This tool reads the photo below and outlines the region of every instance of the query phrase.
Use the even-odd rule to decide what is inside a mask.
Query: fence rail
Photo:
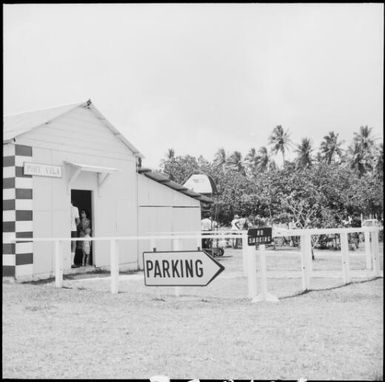
[[[260,301],[256,295],[256,258],[259,252],[260,256],[265,256],[263,245],[263,253],[255,250],[247,244],[247,231],[225,230],[227,231],[181,232],[170,233],[163,235],[158,234],[152,235],[77,238],[14,238],[13,242],[53,242],[55,257],[55,286],[61,288],[63,284],[63,252],[61,246],[63,242],[82,241],[110,241],[110,261],[111,283],[111,293],[116,294],[119,290],[119,248],[118,241],[148,241],[150,251],[156,250],[156,242],[159,240],[172,239],[173,249],[182,249],[181,239],[196,239],[196,248],[201,249],[201,240],[210,238],[214,239],[223,238],[242,238],[242,250],[243,272],[248,279],[248,296],[254,301]],[[348,233],[363,232],[365,237],[366,270],[373,270],[374,276],[381,276],[378,241],[380,228],[376,227],[359,227],[355,228],[296,229],[273,229],[272,237],[293,236],[300,237],[302,281],[302,290],[310,289],[312,266],[312,250],[311,235],[339,234],[341,238],[342,275],[345,284],[351,283],[348,240]],[[266,262],[262,258],[262,289],[264,297],[269,296],[266,285]],[[179,296],[179,288],[174,290]]]

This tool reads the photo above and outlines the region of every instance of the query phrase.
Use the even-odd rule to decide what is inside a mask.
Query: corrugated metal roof
[[[4,116],[3,123],[3,132],[4,130],[3,142],[6,143],[21,135],[26,133],[38,127],[42,126],[67,113],[78,107],[86,107],[95,114],[96,117],[100,120],[112,131],[114,135],[126,145],[137,157],[144,158],[143,154],[122,135],[100,112],[90,101],[62,106],[36,111],[27,112],[11,115]]]
[[[188,196],[196,199],[202,202],[209,203],[213,203],[213,200],[203,195],[190,190],[183,186],[171,180],[166,176],[158,172],[153,171],[147,168],[138,168],[138,173],[143,175],[150,179],[167,186],[171,188]]]

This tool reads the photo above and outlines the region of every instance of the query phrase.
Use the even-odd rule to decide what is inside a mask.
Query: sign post
[[[254,246],[255,244],[255,249],[259,248],[261,284],[261,293],[256,296],[256,279],[254,282],[254,278],[256,278],[255,266],[255,259],[257,252],[256,250],[250,253],[249,268],[249,297],[252,298],[252,302],[268,301],[269,302],[279,302],[278,298],[267,291],[267,274],[266,261],[265,244],[268,244],[272,242],[272,227],[262,227],[260,228],[253,228],[248,230],[248,246]],[[254,259],[251,256],[253,255]]]
[[[175,287],[188,286],[206,286],[214,280],[225,268],[220,263],[215,260],[204,251],[159,251],[157,252],[143,252],[144,280],[146,286],[171,286]]]
[[[267,291],[267,278],[266,257],[265,246],[266,245],[262,244],[259,247],[260,261],[261,283],[261,292],[256,298],[251,301],[254,302],[258,302],[262,301],[275,302],[279,302],[279,300],[276,296],[272,294]]]

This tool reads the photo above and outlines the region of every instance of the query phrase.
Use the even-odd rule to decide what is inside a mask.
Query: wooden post
[[[311,268],[310,264],[312,260],[311,255],[311,236],[309,233],[304,233],[300,238],[301,252],[301,256],[302,278],[302,290],[305,291],[310,289],[310,276]],[[309,260],[310,257],[310,262]]]
[[[372,268],[372,261],[371,246],[370,233],[369,231],[365,231],[364,234],[365,246],[366,264],[366,268],[367,270],[371,270]]]
[[[340,233],[341,249],[342,267],[344,284],[347,284],[351,282],[350,269],[349,253],[348,234],[347,232]]]
[[[257,265],[256,260],[257,252],[254,246],[247,246],[247,264],[248,286],[248,297],[252,299],[253,301],[257,296]]]
[[[248,255],[249,249],[250,248],[248,245],[248,238],[247,233],[242,233],[242,251],[243,269],[243,273],[245,277],[247,274]]]
[[[266,256],[265,245],[259,245],[260,268],[261,289],[261,293],[255,298],[251,301],[254,302],[266,301],[271,302],[279,302],[279,299],[275,296],[267,292],[267,275]]]
[[[60,288],[62,288],[63,284],[63,260],[60,242],[59,240],[55,240],[54,244],[55,248],[55,287]]]
[[[111,292],[112,294],[116,294],[118,293],[119,285],[118,286],[119,280],[119,260],[117,244],[117,240],[115,239],[111,239],[110,244],[110,261],[111,283]]]
[[[373,262],[373,267],[374,275],[376,276],[380,276],[380,267],[379,248],[379,231],[380,230],[376,229],[372,231],[372,242]]]

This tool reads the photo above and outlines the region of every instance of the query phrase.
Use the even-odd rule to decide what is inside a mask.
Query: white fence
[[[187,248],[188,250],[201,248],[201,239],[230,239],[241,238],[242,242],[243,274],[248,277],[248,297],[255,301],[267,300],[275,302],[275,298],[268,293],[266,284],[267,274],[265,256],[265,246],[261,246],[259,251],[247,244],[247,231],[206,231],[202,236],[202,232],[188,233],[177,233],[165,235],[147,236],[103,237],[79,238],[37,238],[15,239],[15,242],[55,242],[55,286],[59,288],[63,287],[63,255],[61,247],[63,242],[74,241],[110,241],[110,264],[111,282],[110,291],[114,294],[119,292],[119,241],[133,240],[137,241],[142,240],[149,242],[149,251],[155,251],[158,240],[173,239],[173,250],[187,249],[182,247],[181,239],[196,239],[196,248]],[[373,276],[380,276],[379,239],[379,229],[375,227],[363,227],[358,228],[312,229],[273,229],[273,237],[300,237],[302,282],[302,290],[310,290],[310,281],[312,270],[312,252],[311,239],[312,235],[339,234],[341,239],[342,276],[345,284],[351,283],[348,240],[348,233],[364,232],[365,238],[366,270],[373,270]],[[256,261],[258,255],[260,258],[261,268],[261,294],[257,296],[257,282]],[[177,287],[176,294],[180,294]]]

